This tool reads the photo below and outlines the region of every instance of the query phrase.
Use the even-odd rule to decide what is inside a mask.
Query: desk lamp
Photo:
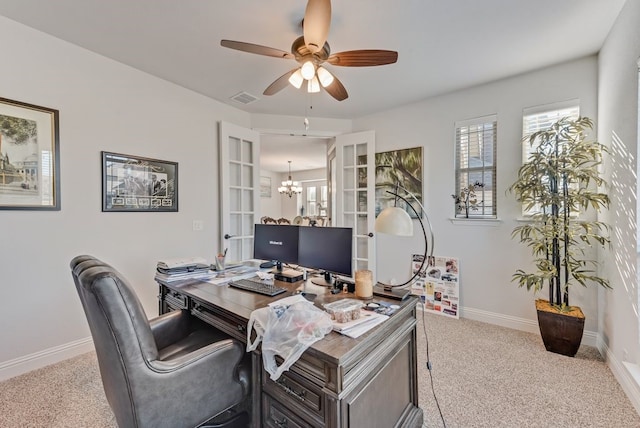
[[[415,214],[420,224],[423,233],[425,244],[424,255],[420,267],[408,281],[398,285],[385,284],[379,281],[373,288],[373,295],[400,300],[405,299],[410,293],[410,289],[406,286],[411,283],[420,275],[425,264],[433,255],[434,237],[431,225],[425,209],[416,196],[397,183],[394,191],[386,191],[395,197],[394,202],[394,206],[385,208],[377,217],[375,223],[375,231],[381,233],[397,236],[413,236],[413,222],[406,210],[397,206],[398,199],[404,201],[407,205]],[[399,194],[400,189],[415,201],[421,209],[421,213],[417,212],[410,202]],[[422,218],[423,213],[429,229],[429,240]]]

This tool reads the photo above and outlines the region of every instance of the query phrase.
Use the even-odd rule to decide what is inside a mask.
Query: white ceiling
[[[324,92],[311,96],[290,86],[270,97],[261,95],[265,88],[278,77],[296,66],[294,61],[251,54],[220,47],[220,39],[228,39],[258,44],[289,51],[292,42],[302,34],[301,23],[306,5],[305,0],[19,0],[0,0],[0,14],[57,37],[251,113],[303,116],[311,104],[314,117],[352,119],[440,94],[503,78],[598,52],[625,0],[397,0],[333,0],[332,21],[328,41],[333,52],[362,49],[396,50],[399,55],[397,64],[375,67],[326,67],[342,81],[349,94],[348,100],[338,102]],[[259,99],[245,106],[229,98],[244,91]]]

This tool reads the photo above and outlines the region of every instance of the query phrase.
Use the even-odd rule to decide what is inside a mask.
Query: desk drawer
[[[263,409],[262,413],[263,417],[263,426],[271,428],[314,428],[323,425],[318,423],[310,424],[305,421],[278,401],[274,399],[268,394],[262,394],[262,403]]]
[[[322,422],[324,418],[324,397],[321,388],[293,372],[289,371],[284,373],[274,382],[265,371],[263,374],[263,390],[284,404],[296,414],[300,415],[304,414],[313,419]]]
[[[247,330],[246,322],[231,316],[213,308],[194,302],[191,313],[198,318],[237,339],[246,344]]]
[[[188,309],[188,298],[174,291],[168,291],[164,298],[165,303],[172,308],[179,310],[184,309]]]

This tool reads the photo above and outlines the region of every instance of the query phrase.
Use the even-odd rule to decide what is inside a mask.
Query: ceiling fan
[[[296,88],[300,88],[306,79],[309,93],[319,92],[321,86],[333,97],[340,102],[349,97],[342,83],[322,65],[326,63],[336,66],[356,67],[375,66],[396,63],[398,55],[397,51],[381,50],[357,50],[347,51],[331,54],[330,47],[326,40],[328,36],[331,20],[331,0],[308,0],[303,21],[303,35],[293,42],[290,53],[278,49],[245,42],[229,40],[221,40],[221,46],[250,53],[279,58],[296,60],[300,65],[278,78],[265,89],[264,95],[272,95],[282,90],[290,83]]]

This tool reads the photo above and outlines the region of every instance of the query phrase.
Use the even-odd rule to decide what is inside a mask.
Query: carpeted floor
[[[425,322],[427,329],[435,392],[448,428],[492,427],[586,427],[623,428],[640,427],[640,418],[596,349],[583,346],[574,359],[546,352],[538,335],[463,319],[457,320],[426,313]],[[0,383],[0,428],[44,427],[57,428],[99,427],[114,428],[116,424],[104,396],[94,353],[89,353]],[[425,427],[443,427],[432,393],[426,363],[426,346],[422,321],[419,317],[418,331],[420,404],[425,413]]]

